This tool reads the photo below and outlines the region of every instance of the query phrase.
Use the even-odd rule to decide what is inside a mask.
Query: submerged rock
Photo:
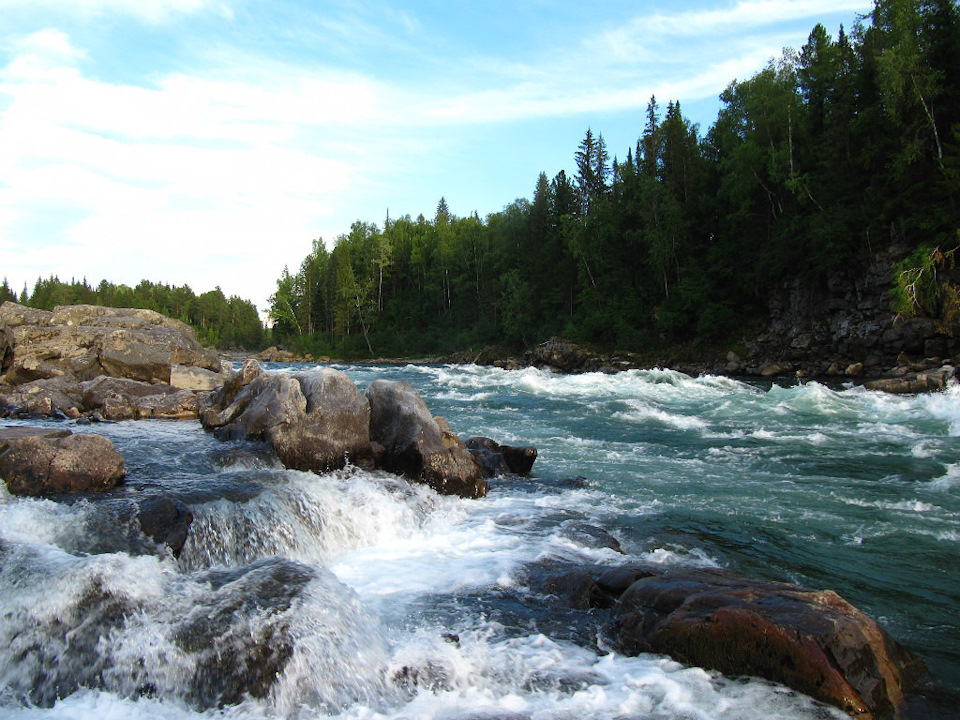
[[[126,474],[123,458],[108,439],[98,435],[74,434],[67,430],[50,430],[25,428],[5,428],[0,431],[0,475],[6,482],[9,492],[15,495],[42,496],[69,493],[97,493],[109,490],[121,482]]]

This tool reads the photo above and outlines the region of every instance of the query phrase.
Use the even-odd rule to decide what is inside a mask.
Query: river
[[[634,562],[729,568],[749,576],[836,590],[924,659],[944,685],[960,690],[960,390],[920,396],[894,396],[813,382],[784,386],[659,370],[565,376],[535,369],[511,371],[475,366],[339,366],[363,389],[376,378],[407,380],[461,436],[486,435],[503,443],[536,445],[540,453],[531,478],[492,480],[489,496],[478,501],[441,496],[388,475],[350,468],[323,476],[284,470],[262,444],[219,442],[193,422],[138,421],[73,428],[108,436],[126,458],[126,488],[113,499],[67,503],[0,496],[0,713],[5,718],[381,718],[842,718],[847,716],[765,681],[730,679],[657,656],[624,657],[581,639],[605,621],[601,614],[564,612],[525,585],[528,569],[548,560],[617,565]],[[124,515],[124,497],[162,492],[188,501],[196,517],[180,558],[155,551]],[[274,664],[283,671],[254,697],[237,695],[228,675]],[[267,365],[272,372],[292,372],[308,365]]]

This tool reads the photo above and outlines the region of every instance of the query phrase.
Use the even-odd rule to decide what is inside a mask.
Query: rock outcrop
[[[317,368],[308,372],[292,375],[272,374],[262,369],[257,361],[252,359],[220,389],[207,398],[201,417],[204,427],[223,439],[255,439],[268,441],[287,468],[320,472],[341,468],[348,462],[363,463],[374,456],[370,439],[369,405],[351,380],[344,374],[331,368]]]
[[[210,390],[224,381],[224,367],[215,351],[200,346],[191,327],[149,310],[78,305],[42,311],[7,302],[0,306],[0,412],[6,415],[45,415],[75,418],[93,412],[105,413],[110,419],[145,418],[189,418],[197,416],[197,392]],[[126,380],[92,391],[87,384],[105,377]],[[99,399],[90,403],[91,394]]]
[[[67,493],[97,493],[111,490],[127,476],[123,458],[108,439],[98,435],[72,433],[68,430],[49,430],[33,428],[16,427],[0,429],[0,477],[6,482],[9,492],[14,495],[43,496]]]

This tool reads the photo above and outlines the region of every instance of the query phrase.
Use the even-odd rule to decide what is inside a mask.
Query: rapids
[[[531,478],[491,480],[491,494],[481,501],[444,497],[386,474],[350,468],[323,476],[284,470],[259,443],[220,443],[193,422],[138,421],[74,428],[107,435],[127,459],[128,483],[111,498],[66,503],[13,497],[0,487],[0,716],[7,718],[387,718],[844,718],[844,714],[762,680],[731,679],[658,656],[622,657],[603,647],[601,614],[563,612],[525,586],[525,571],[549,559],[612,564],[642,560],[666,565],[723,566],[756,577],[836,590],[921,657],[949,688],[960,687],[960,389],[905,398],[814,383],[780,386],[660,370],[566,376],[533,369],[510,372],[478,366],[341,366],[362,390],[375,378],[406,379],[461,436],[486,435],[505,443],[536,445],[540,453]],[[180,558],[157,550],[130,522],[123,498],[161,491],[192,506],[195,520]],[[288,372],[304,366],[272,365],[273,372]],[[609,548],[611,535],[626,554]]]

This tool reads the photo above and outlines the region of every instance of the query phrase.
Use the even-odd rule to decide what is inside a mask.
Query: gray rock
[[[370,439],[384,448],[383,468],[426,483],[438,492],[476,498],[484,496],[488,489],[480,468],[467,448],[458,443],[452,446],[445,444],[442,430],[415,389],[406,382],[377,380],[368,387],[366,395],[370,405]]]

